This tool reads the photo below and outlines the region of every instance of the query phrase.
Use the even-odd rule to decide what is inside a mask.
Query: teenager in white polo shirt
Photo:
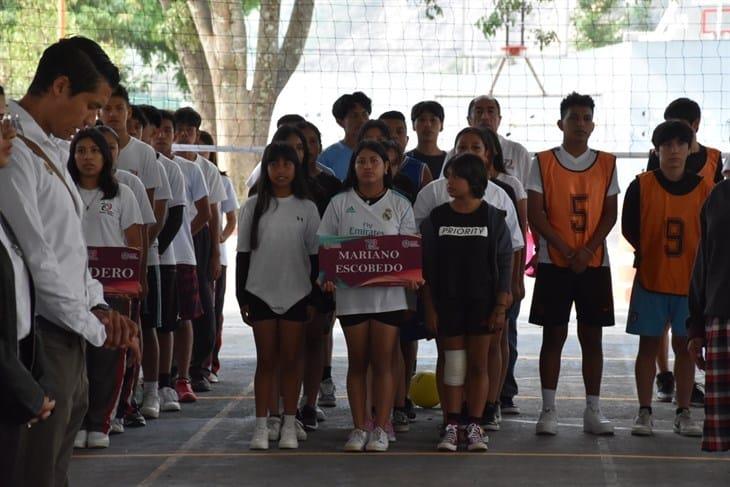
[[[160,260],[160,278],[161,326],[157,331],[160,348],[158,383],[160,403],[160,411],[180,411],[179,397],[173,386],[171,379],[174,333],[178,329],[177,282],[177,261],[174,249],[173,241],[179,232],[185,232],[184,225],[186,205],[185,179],[179,166],[162,152],[171,154],[171,138],[159,138],[162,116],[158,109],[149,105],[141,105],[133,108],[138,108],[141,140],[153,146],[157,153],[157,159],[162,165],[170,184],[172,197],[167,203],[167,213],[164,225],[158,237]]]
[[[184,177],[186,205],[183,223],[173,240],[173,248],[175,253],[177,273],[177,305],[179,316],[179,324],[174,334],[174,349],[173,353],[178,369],[178,378],[174,386],[181,402],[192,402],[198,399],[191,388],[190,367],[193,343],[193,320],[201,316],[203,312],[199,290],[199,279],[197,271],[197,260],[194,245],[194,236],[204,229],[210,218],[210,206],[208,202],[208,190],[201,168],[191,161],[172,154],[172,143],[175,139],[174,116],[172,112],[160,109],[161,124],[155,139],[155,146],[160,152],[178,165]]]
[[[87,128],[78,132],[71,143],[68,170],[78,189],[84,209],[82,225],[85,240],[89,247],[128,247],[141,248],[144,228],[139,207],[131,190],[114,178],[114,162],[104,135],[96,128]],[[89,384],[89,406],[84,425],[77,434],[74,444],[76,448],[105,448],[109,446],[109,433],[124,379],[125,355],[123,351],[105,349],[101,347],[87,347],[87,368]],[[125,300],[109,296],[111,306],[121,306],[120,313],[125,309]]]
[[[193,345],[193,354],[190,368],[192,387],[195,392],[205,392],[212,389],[208,378],[210,371],[205,364],[215,348],[216,325],[213,295],[213,283],[220,276],[220,253],[218,243],[220,236],[220,225],[219,204],[227,198],[222,184],[220,174],[216,166],[195,152],[181,152],[176,155],[193,163],[202,170],[208,190],[208,203],[210,207],[210,217],[207,225],[194,235],[200,298],[203,309],[203,315],[193,321],[194,338]],[[199,130],[202,122],[200,115],[192,108],[184,107],[175,112],[175,123],[176,143],[181,144],[197,144]]]
[[[113,88],[119,82],[119,73],[100,46],[89,39],[74,37],[57,42],[45,50],[27,93],[18,103],[12,102],[8,106],[10,114],[17,115],[22,132],[15,140],[9,164],[0,171],[0,208],[16,233],[34,281],[39,328],[44,332],[43,350],[48,364],[44,380],[53,385],[51,392],[56,402],[55,413],[44,422],[22,432],[18,463],[21,467],[18,478],[10,479],[10,485],[61,485],[66,481],[73,439],[81,424],[88,402],[85,363],[84,339],[96,346],[106,345],[111,348],[130,345],[137,332],[135,325],[109,309],[104,302],[101,284],[89,277],[86,244],[82,238],[80,197],[66,171],[67,151],[51,138],[68,139],[80,128],[93,124],[98,110],[105,104]]]
[[[235,230],[237,223],[236,213],[239,207],[235,189],[232,179],[224,172],[219,170],[223,186],[226,192],[226,199],[219,204],[221,231],[219,240],[221,269],[220,276],[214,283],[214,300],[216,320],[216,337],[215,346],[209,363],[205,365],[211,369],[209,379],[211,383],[219,382],[218,374],[220,367],[219,353],[222,346],[223,311],[227,281],[226,277],[229,261],[225,243]],[[205,131],[200,131],[199,138],[199,143],[205,145],[216,145],[211,134]],[[202,158],[209,160],[218,168],[217,152],[209,152],[201,154]]]

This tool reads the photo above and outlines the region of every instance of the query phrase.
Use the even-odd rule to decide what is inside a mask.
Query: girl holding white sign
[[[510,296],[512,265],[512,244],[503,212],[481,200],[488,183],[488,176],[483,161],[478,156],[466,154],[457,156],[449,164],[447,189],[452,201],[436,207],[422,224],[425,285],[424,294],[426,325],[433,335],[437,336],[440,359],[443,363],[443,386],[442,407],[446,413],[446,425],[438,449],[444,451],[456,451],[458,447],[458,429],[461,421],[462,399],[466,398],[468,414],[466,433],[469,451],[487,451],[480,425],[486,402],[490,379],[488,368],[491,341],[497,340],[505,324],[505,314]]]
[[[343,328],[348,349],[347,390],[354,426],[345,446],[345,451],[387,451],[389,445],[386,430],[394,400],[394,379],[392,369],[392,359],[398,339],[398,327],[403,321],[403,312],[408,308],[405,287],[381,287],[347,288],[341,287],[336,290],[336,313]],[[318,233],[322,236],[348,236],[357,237],[391,235],[413,235],[417,233],[412,208],[408,200],[390,188],[390,176],[386,168],[387,154],[380,143],[366,139],[358,145],[351,158],[344,191],[333,198],[325,212]],[[375,408],[374,429],[367,432],[368,412],[366,406],[366,375],[369,365],[373,368],[373,404]],[[321,285],[326,292],[335,292],[335,283],[328,281]],[[411,288],[418,288],[421,282],[411,282]]]
[[[314,315],[308,300],[318,272],[317,260],[318,246],[317,230],[320,220],[316,205],[309,200],[304,177],[304,169],[295,150],[285,142],[273,142],[264,151],[256,195],[248,198],[240,212],[239,221],[237,269],[237,295],[243,319],[252,326],[257,352],[257,364],[254,385],[256,409],[256,422],[250,449],[265,450],[269,447],[268,415],[278,416],[278,409],[270,410],[269,404],[277,370],[282,370],[280,387],[284,405],[284,416],[280,431],[279,448],[298,449],[297,404],[302,374],[300,357],[304,340],[305,324]],[[286,269],[286,274],[274,273],[271,269]]]
[[[104,135],[97,128],[87,128],[78,132],[71,143],[68,170],[71,177],[76,184],[83,207],[82,227],[86,244],[90,247],[127,247],[142,248],[142,218],[139,207],[132,191],[125,185],[118,182],[114,175],[113,157]],[[74,448],[105,448],[109,446],[109,432],[121,391],[124,376],[126,351],[88,346],[86,354],[89,389],[89,405],[84,424],[76,436]],[[113,298],[106,296],[106,300],[113,303]]]

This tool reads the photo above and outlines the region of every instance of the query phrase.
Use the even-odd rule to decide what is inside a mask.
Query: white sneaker
[[[540,414],[538,421],[536,425],[536,435],[556,435],[558,426],[557,423],[557,413],[555,409],[543,409]]]
[[[600,410],[596,408],[586,407],[584,414],[584,432],[591,434],[604,436],[605,435],[614,435],[614,428],[610,421],[603,416]]]
[[[496,406],[495,415],[495,419],[497,423],[497,424],[501,425],[502,419],[502,413],[501,404],[497,402]]]
[[[278,441],[280,436],[281,426],[281,418],[275,416],[267,417],[268,439],[270,441]]]
[[[365,446],[368,441],[368,433],[365,431],[357,428],[352,430],[344,447],[344,451],[349,452],[360,452],[364,450]]]
[[[683,409],[680,413],[676,414],[673,428],[674,432],[682,436],[693,437],[703,437],[703,432],[702,428],[699,424],[692,420],[690,409]]]
[[[443,436],[437,446],[437,451],[444,451],[453,452],[457,451],[458,447],[459,436],[458,429],[457,425],[450,424],[445,427]]]
[[[646,409],[640,409],[639,414],[635,419],[631,430],[631,434],[635,436],[653,436],[653,415]]]
[[[177,393],[173,388],[169,387],[164,387],[159,390],[160,410],[164,412],[176,412],[181,410],[181,407]]]
[[[299,420],[295,420],[295,426],[296,436],[298,441],[306,441],[307,439],[307,434],[305,429],[303,425]]]
[[[217,374],[213,372],[212,371],[208,377],[209,382],[213,384],[216,384],[220,382],[220,380]]]
[[[146,419],[155,419],[159,418],[160,408],[160,399],[157,387],[153,388],[149,388],[144,391],[143,399],[140,411]]]
[[[384,452],[388,450],[389,442],[387,433],[384,429],[380,427],[376,427],[370,434],[370,438],[365,447],[365,451],[380,452]]]
[[[87,440],[88,434],[86,430],[79,430],[76,435],[74,441],[73,447],[77,449],[83,449],[87,448]]]
[[[252,450],[269,450],[269,433],[268,429],[265,425],[261,427],[255,426],[252,437],[249,447]]]
[[[110,434],[120,434],[124,433],[124,429],[123,420],[119,418],[113,418],[111,424],[110,430]]]
[[[486,442],[484,438],[484,432],[478,424],[473,423],[468,425],[466,429],[468,446],[467,447],[467,451],[487,451],[488,447]]]
[[[91,431],[88,433],[87,444],[87,448],[101,449],[109,447],[110,443],[109,435],[101,432]]]
[[[294,419],[288,421],[285,419],[281,428],[279,441],[278,445],[280,449],[299,449],[297,427],[298,420]]]

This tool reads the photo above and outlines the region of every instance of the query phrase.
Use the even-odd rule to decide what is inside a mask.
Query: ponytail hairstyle
[[[259,223],[262,216],[269,208],[272,201],[277,205],[273,190],[273,186],[268,174],[268,166],[279,159],[283,159],[292,163],[296,169],[291,185],[292,195],[300,199],[308,199],[308,192],[304,177],[305,169],[301,163],[294,148],[284,142],[273,142],[265,148],[262,158],[261,167],[261,174],[257,183],[257,199],[253,212],[249,242],[251,250],[257,249],[259,242]]]
[[[119,189],[119,185],[114,175],[114,165],[111,152],[108,144],[101,130],[95,127],[89,127],[80,130],[74,137],[71,143],[69,153],[69,159],[67,166],[70,176],[75,183],[79,185],[80,177],[80,172],[76,163],[75,151],[79,141],[89,138],[98,147],[102,156],[103,163],[101,171],[98,177],[98,185],[103,193],[102,199],[111,199],[117,196]],[[113,133],[113,129],[109,129]]]

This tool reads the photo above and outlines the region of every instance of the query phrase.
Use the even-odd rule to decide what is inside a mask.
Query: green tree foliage
[[[624,26],[624,3],[620,0],[578,0],[576,12],[572,19],[576,30],[576,46],[580,49],[597,48],[620,42],[622,30]]]

